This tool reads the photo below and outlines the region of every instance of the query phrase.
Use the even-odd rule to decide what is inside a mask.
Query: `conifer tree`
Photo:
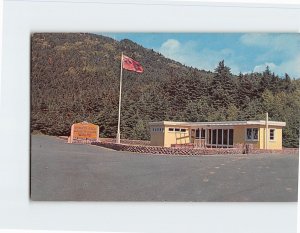
[[[235,104],[236,97],[235,88],[235,84],[232,79],[232,75],[229,67],[225,66],[224,61],[223,59],[219,64],[217,68],[215,70],[215,75],[213,79],[212,84],[210,88],[210,93],[212,97],[212,102],[215,107],[224,107],[226,108],[230,103]]]

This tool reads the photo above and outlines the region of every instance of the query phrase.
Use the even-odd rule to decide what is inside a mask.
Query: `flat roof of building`
[[[230,121],[210,122],[181,122],[167,121],[149,122],[149,125],[152,126],[184,126],[189,127],[208,126],[227,126],[246,125],[266,125],[266,121],[264,120],[253,120],[249,121]],[[268,121],[268,126],[286,126],[286,124],[285,122],[273,121]]]

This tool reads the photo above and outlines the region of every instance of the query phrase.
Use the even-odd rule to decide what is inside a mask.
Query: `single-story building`
[[[252,144],[254,149],[265,149],[282,150],[282,129],[286,124],[285,122],[258,120],[253,121],[233,121],[211,122],[178,122],[168,121],[150,122],[151,142],[151,146],[158,146],[169,147],[180,144],[194,145],[194,147],[203,148],[228,148],[240,145]]]

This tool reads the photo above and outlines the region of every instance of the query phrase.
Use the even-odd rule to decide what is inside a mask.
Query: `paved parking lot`
[[[154,155],[146,155],[127,152],[119,152],[91,145],[67,144],[63,141],[54,137],[38,135],[33,135],[31,139],[31,199],[37,201],[184,201],[256,201],[297,201],[298,165],[298,155],[224,155],[189,157]]]

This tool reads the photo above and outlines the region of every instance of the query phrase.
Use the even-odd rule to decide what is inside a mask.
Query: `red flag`
[[[136,61],[131,58],[124,55],[123,55],[122,59],[123,61],[123,65],[122,63],[123,68],[130,71],[134,71],[138,73],[142,73],[143,72],[143,68],[140,63]]]

